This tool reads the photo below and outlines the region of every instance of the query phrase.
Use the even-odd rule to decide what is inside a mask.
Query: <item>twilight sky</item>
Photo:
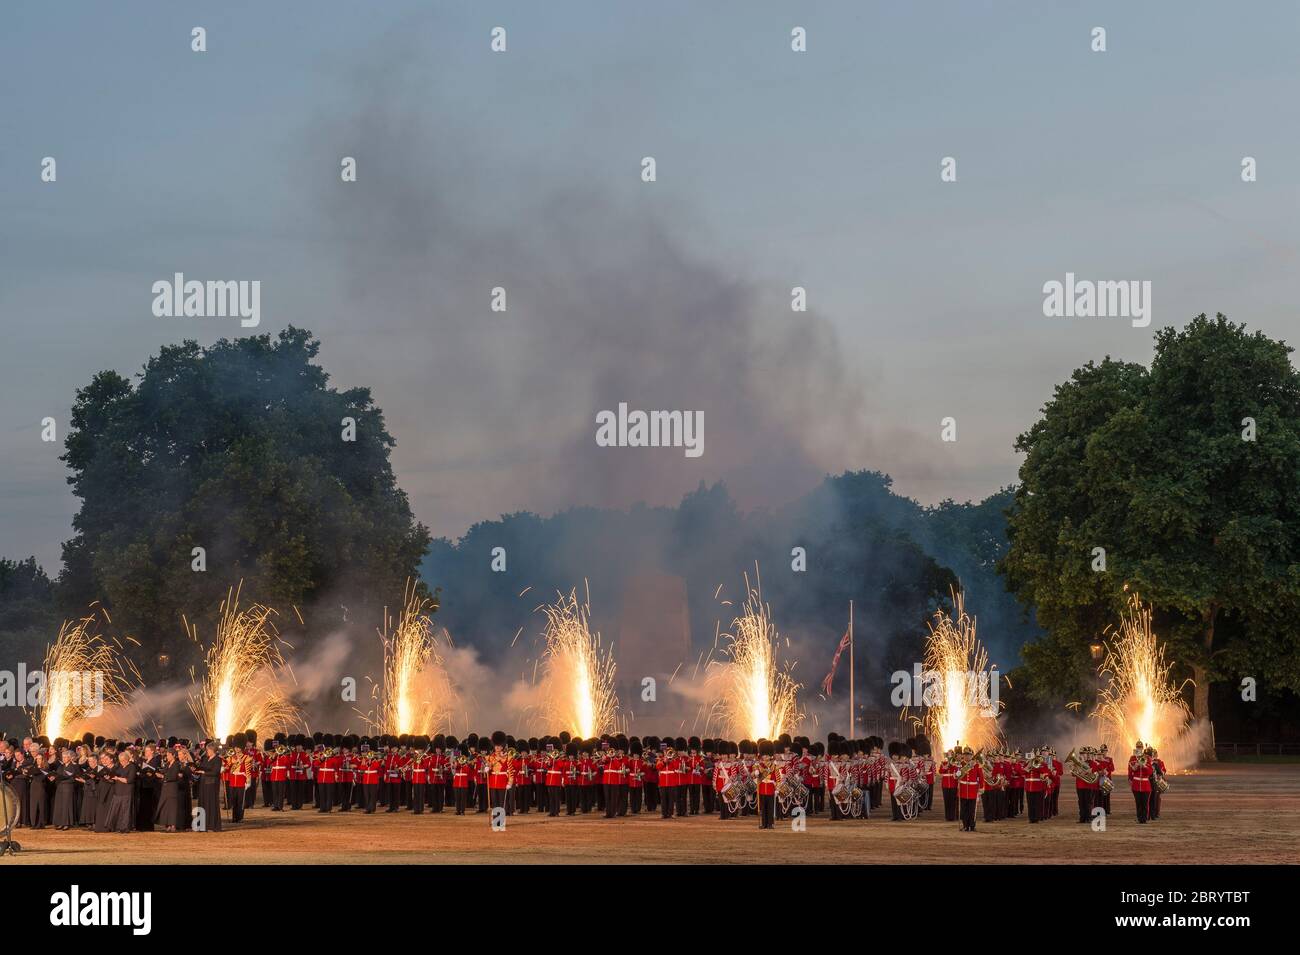
[[[745,506],[780,503],[806,492],[823,473],[867,467],[891,472],[900,491],[924,502],[982,497],[1015,479],[1014,440],[1073,367],[1107,355],[1146,362],[1156,330],[1216,310],[1287,341],[1298,338],[1300,130],[1295,121],[1300,10],[1295,4],[959,2],[460,2],[125,1],[3,5],[0,29],[0,556],[36,555],[53,575],[76,508],[58,458],[75,389],[105,367],[133,375],[162,343],[310,327],[336,386],[370,385],[398,442],[393,463],[420,520],[446,536],[503,512],[584,504],[673,503],[701,480],[725,479]],[[237,319],[155,319],[150,286],[180,270],[190,278],[261,280],[262,326],[242,330]],[[595,447],[595,414],[624,400],[632,407],[703,410],[705,453]],[[1084,278],[1150,280],[1154,320],[1143,330],[1122,319],[1045,319],[1042,285],[1069,272]],[[59,446],[39,441],[44,416],[59,420]],[[341,157],[357,157],[359,182],[340,182]],[[809,312],[789,310],[793,285],[808,288]],[[190,52],[191,27],[206,27],[208,52]],[[507,288],[508,312],[489,311],[491,288]],[[957,418],[958,442],[940,442],[940,419]],[[641,157],[656,157],[658,182],[641,182]],[[1241,182],[1242,156],[1257,158],[1258,182]],[[957,158],[957,182],[940,182],[942,157]],[[790,51],[792,27],[807,29],[808,52]],[[1107,28],[1107,53],[1091,52],[1092,27]],[[488,49],[494,26],[507,29],[507,53]],[[57,159],[57,183],[39,181],[44,156]]]

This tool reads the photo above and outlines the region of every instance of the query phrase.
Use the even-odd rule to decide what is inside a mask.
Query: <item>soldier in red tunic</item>
[[[1152,789],[1152,766],[1143,743],[1139,740],[1129,761],[1128,774],[1131,790],[1135,799],[1137,820],[1141,825],[1148,821],[1150,809],[1150,800]]]
[[[984,775],[981,767],[975,759],[971,749],[968,745],[962,751],[958,765],[957,792],[961,825],[961,831],[976,832],[976,802],[984,785]]]
[[[1036,752],[1031,750],[1031,754],[1025,768],[1024,788],[1028,807],[1029,823],[1036,823],[1044,818],[1044,802],[1048,784],[1049,772],[1042,757]]]
[[[759,740],[758,745],[760,759],[756,768],[759,824],[759,829],[773,829],[777,786],[781,777],[781,770],[774,760],[775,746],[770,740]]]
[[[627,804],[620,814],[625,815],[629,810],[632,815],[638,815],[641,811],[643,800],[645,781],[645,762],[642,757],[643,751],[643,745],[640,739],[634,736],[628,741],[629,755],[626,766],[627,770]]]
[[[451,789],[455,815],[463,816],[466,810],[474,761],[467,741],[457,747],[454,738],[448,738],[448,749],[452,755],[450,767]]]
[[[673,741],[669,738],[660,743],[661,750],[656,760],[656,764],[662,819],[671,819],[676,811],[678,779],[680,762],[673,747]]]
[[[580,783],[581,765],[579,744],[577,740],[570,738],[564,745],[564,754],[563,767],[565,815],[574,816],[579,810],[581,784]]]

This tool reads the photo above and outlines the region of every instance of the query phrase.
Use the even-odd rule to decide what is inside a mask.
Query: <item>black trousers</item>
[[[701,789],[702,803],[702,811],[706,814],[711,814],[715,811],[716,793],[712,781],[704,783]]]
[[[591,811],[595,801],[595,791],[597,787],[593,785],[579,786],[580,794],[580,811],[585,814]]]
[[[963,831],[976,831],[976,799],[972,798],[964,798],[959,800],[960,804],[960,817]]]
[[[290,805],[292,809],[297,810],[301,809],[305,798],[306,780],[298,779],[291,779],[289,782],[289,795]]]
[[[1076,791],[1078,800],[1079,814],[1078,823],[1088,823],[1090,820],[1093,798],[1093,790],[1085,788],[1077,788]]]
[[[563,787],[564,791],[565,811],[567,816],[572,816],[576,814],[578,807],[579,800],[578,785],[569,783]]]
[[[774,828],[774,823],[775,795],[759,795],[760,823],[760,829],[770,829]]]
[[[355,786],[354,782],[340,782],[336,784],[336,795],[341,812],[349,812],[353,803],[353,791]]]
[[[453,802],[455,815],[462,816],[465,814],[468,800],[468,787],[453,787]]]
[[[1039,791],[1027,791],[1028,811],[1029,823],[1037,823],[1043,818],[1044,800],[1045,793]]]
[[[442,813],[446,802],[446,782],[434,782],[429,789],[429,808],[432,813]]]
[[[944,806],[944,815],[945,821],[950,822],[957,820],[958,811],[956,792],[955,788],[942,788],[942,795]]]
[[[616,800],[616,815],[620,817],[625,817],[628,811],[629,793],[630,787],[625,783],[616,786],[615,798]]]
[[[494,810],[498,808],[505,809],[507,789],[487,789],[490,809]]]
[[[1161,798],[1161,794],[1154,789],[1150,792],[1149,813],[1149,819],[1155,819],[1159,817]]]
[[[891,812],[891,819],[894,821],[902,821],[904,817],[901,812],[901,808],[891,792],[890,794]]]
[[[330,813],[333,809],[336,785],[335,783],[325,783],[318,781],[316,785],[317,795],[317,806],[318,812],[325,813]]]
[[[1134,792],[1136,806],[1137,818],[1138,823],[1146,823],[1149,817],[1150,799],[1150,793],[1142,792]]]
[[[689,811],[690,815],[696,815],[700,813],[702,793],[702,785],[693,783],[688,787],[689,803]]]
[[[550,817],[558,817],[560,813],[561,797],[564,787],[548,785],[546,791],[547,810]]]
[[[631,814],[636,815],[640,814],[642,809],[643,791],[643,787],[638,786],[636,787],[629,786],[627,790],[629,810]]]
[[[688,796],[689,784],[675,786],[677,800],[676,813],[679,817],[687,815],[688,809]]]
[[[229,798],[232,822],[242,822],[244,814],[244,808],[245,790],[242,788],[232,788],[229,791]]]
[[[423,814],[424,811],[426,783],[412,783],[411,808],[415,814]]]
[[[364,811],[367,814],[375,814],[378,802],[379,788],[378,783],[362,784]]]
[[[657,810],[659,805],[659,787],[657,782],[646,782],[644,789],[645,791],[644,797],[646,808],[648,812],[653,812]]]
[[[660,793],[662,814],[662,818],[667,819],[672,818],[677,801],[676,794],[677,787],[660,785],[659,789]]]
[[[283,811],[285,801],[287,785],[287,781],[282,780],[280,781],[273,781],[269,784],[272,796],[272,808],[276,811]]]
[[[486,782],[480,784],[476,784],[475,790],[476,812],[481,813],[487,812],[488,806],[488,800],[489,794]]]

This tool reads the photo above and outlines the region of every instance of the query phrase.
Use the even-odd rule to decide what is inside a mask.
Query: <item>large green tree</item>
[[[394,443],[367,388],[336,391],[315,359],[320,345],[307,331],[290,327],[273,339],[267,335],[220,341],[205,349],[192,341],[162,348],[133,383],[112,370],[101,372],[77,394],[64,459],[72,473],[68,480],[82,505],[74,520],[75,536],[64,544],[60,594],[68,610],[102,599],[120,628],[141,638],[147,648],[170,649],[178,662],[193,655],[183,638],[181,615],[194,619],[212,612],[231,586],[242,581],[244,600],[258,599],[289,613],[289,606],[349,607],[355,616],[400,599],[406,578],[414,576],[430,539],[426,528],[414,521],[405,493],[397,486],[388,458]],[[193,570],[193,548],[205,549],[206,571]],[[345,418],[355,422],[355,435],[345,434]]]
[[[1172,656],[1194,680],[1193,711],[1207,718],[1210,682],[1250,675],[1277,690],[1300,691],[1300,630],[1293,622],[1300,607],[1300,376],[1290,362],[1290,347],[1224,318],[1200,315],[1183,329],[1165,328],[1157,334],[1151,368],[1109,360],[1079,368],[1044,407],[1042,418],[1016,442],[1026,456],[1008,523],[1010,548],[1001,565],[1010,589],[1035,612],[1049,635],[1023,654],[1039,696],[1086,692],[1091,664],[1088,651],[1132,592],[1153,606],[1156,625]],[[1105,571],[1097,572],[1095,548],[1105,548]]]

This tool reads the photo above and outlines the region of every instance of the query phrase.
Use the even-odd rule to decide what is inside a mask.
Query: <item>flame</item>
[[[91,728],[92,722],[101,717],[106,709],[126,706],[128,693],[141,682],[138,670],[118,653],[118,649],[97,633],[99,618],[92,614],[75,622],[64,621],[54,642],[47,647],[42,668],[45,678],[44,692],[36,708],[34,726],[49,739],[67,738]],[[100,612],[108,623],[108,615],[101,608]]]
[[[772,620],[770,606],[762,600],[761,583],[752,588],[745,576],[747,598],[740,615],[734,619],[722,650],[726,660],[708,662],[706,669],[706,685],[715,701],[711,721],[718,720],[732,738],[775,739],[784,733],[793,733],[804,716],[797,706],[798,683],[793,680],[788,668],[781,668],[778,661],[779,634]]]
[[[1106,654],[1098,673],[1106,681],[1099,692],[1097,707],[1092,716],[1098,720],[1101,737],[1118,753],[1131,752],[1138,740],[1155,749],[1174,746],[1188,729],[1191,715],[1181,695],[1182,686],[1175,686],[1170,678],[1172,664],[1166,663],[1163,649],[1151,628],[1151,611],[1134,593],[1120,619],[1120,624],[1111,641],[1105,641]],[[1171,769],[1171,753],[1161,753]]]
[[[205,674],[197,695],[191,695],[190,708],[203,731],[218,741],[246,729],[256,729],[264,735],[273,734],[298,721],[298,711],[282,690],[280,677],[284,662],[279,649],[280,638],[272,619],[276,611],[257,603],[243,609],[239,608],[240,588],[232,588],[223,604],[215,638],[206,655]]]
[[[925,688],[927,711],[924,725],[939,752],[960,744],[976,750],[991,748],[999,741],[996,713],[991,712],[992,681],[999,678],[989,667],[987,653],[978,640],[976,619],[965,612],[963,593],[954,593],[952,614],[936,610],[927,635],[923,665],[926,674],[933,682]]]
[[[384,653],[384,677],[382,685],[376,688],[379,700],[377,717],[369,718],[374,732],[398,735],[431,735],[450,725],[457,698],[440,651],[440,640],[432,621],[430,601],[419,596],[414,585],[408,581],[403,608],[395,626],[386,611],[381,636]]]
[[[585,739],[617,731],[619,705],[614,688],[615,666],[611,650],[603,650],[599,633],[592,633],[589,626],[589,600],[581,604],[576,600],[576,589],[543,608],[546,621],[541,683],[543,716],[548,727],[569,729]]]

